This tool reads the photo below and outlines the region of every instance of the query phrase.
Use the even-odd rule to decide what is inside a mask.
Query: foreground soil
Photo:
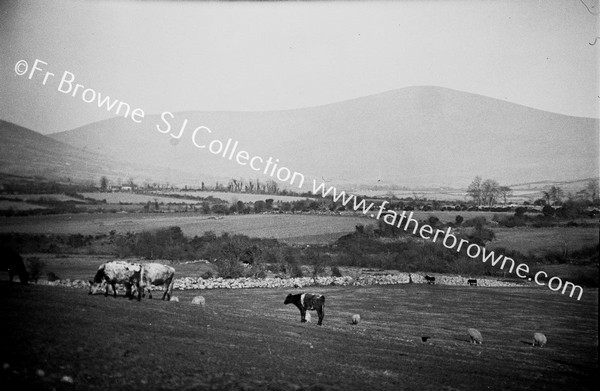
[[[326,296],[326,316],[322,327],[316,326],[316,312],[311,323],[300,324],[299,310],[282,304],[289,290],[265,289],[174,291],[180,302],[153,300],[131,301],[123,297],[89,296],[87,290],[1,282],[0,286],[3,335],[0,353],[0,383],[5,390],[23,388],[68,390],[125,389],[222,390],[483,390],[591,390],[598,381],[598,290],[588,290],[580,302],[542,288],[500,288],[433,286],[421,284],[359,287],[310,287]],[[468,327],[475,327],[483,334],[483,345],[469,344]],[[549,343],[543,348],[531,347],[533,332],[544,332]],[[206,306],[191,304],[196,295],[205,296]],[[361,321],[357,326],[350,323],[351,314],[361,314]]]

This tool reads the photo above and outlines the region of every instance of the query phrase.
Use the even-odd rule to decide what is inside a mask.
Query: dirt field
[[[86,290],[30,285],[10,284],[3,281],[0,285],[4,332],[0,358],[0,384],[7,389],[25,388],[68,390],[72,389],[283,390],[483,390],[535,390],[594,389],[598,379],[598,301],[597,290],[579,302],[541,288],[496,288],[432,286],[413,284],[390,286],[313,288],[326,296],[326,316],[322,328],[313,323],[301,324],[297,308],[283,305],[287,290],[273,289],[174,291],[180,302],[164,302],[157,300],[130,301],[122,297],[89,296]],[[482,345],[469,344],[467,327],[479,328],[485,340]],[[546,348],[531,347],[533,332],[544,332],[548,339]],[[207,303],[205,308],[191,304],[191,298],[202,293]],[[361,321],[356,327],[349,323],[353,313],[361,314]],[[424,336],[431,337],[424,343],[420,338]]]

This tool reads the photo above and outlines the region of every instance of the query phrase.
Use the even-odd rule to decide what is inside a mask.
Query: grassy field
[[[181,198],[158,196],[121,192],[117,192],[113,193],[81,193],[82,196],[99,201],[106,200],[107,204],[132,203],[130,204],[145,204],[148,202],[154,203],[155,201],[166,204],[171,203],[179,203],[194,204],[201,203],[201,200],[188,200]]]
[[[174,194],[185,196],[203,197],[205,198],[210,196],[230,202],[232,202],[232,200],[246,202],[253,202],[268,199],[272,199],[276,202],[280,201],[283,202],[290,202],[307,199],[304,197],[276,195],[262,194],[240,193],[209,191],[175,191]]]
[[[140,231],[179,225],[186,236],[202,235],[205,231],[213,231],[218,234],[225,232],[248,235],[252,237],[275,238],[292,244],[315,244],[332,242],[341,236],[354,231],[356,225],[376,224],[377,220],[359,215],[351,216],[288,214],[258,214],[225,216],[221,219],[201,214],[185,213],[144,214],[140,213],[118,213],[114,214],[81,214],[0,218],[0,232],[43,233],[71,234],[76,233],[87,235],[107,234],[113,230],[120,233]],[[508,228],[494,227],[498,239],[488,245],[492,248],[499,247],[511,248],[524,253],[550,250],[561,250],[566,244],[569,252],[587,246],[592,246],[598,243],[598,227],[584,228],[580,227],[566,228]],[[450,212],[416,212],[414,217],[421,221],[433,215],[444,221],[453,221],[458,213]],[[490,220],[494,213],[478,212],[465,212],[460,214],[466,219],[476,216],[484,216]]]
[[[313,323],[301,324],[298,309],[282,304],[288,291],[277,289],[174,291],[180,302],[164,302],[157,300],[130,301],[122,297],[89,296],[86,290],[31,285],[25,286],[0,282],[4,332],[0,353],[0,383],[7,389],[67,389],[288,390],[565,390],[593,390],[598,383],[598,300],[597,289],[579,302],[541,288],[486,288],[431,286],[419,284],[363,287],[317,287],[313,288],[326,296],[326,314],[322,328]],[[479,329],[485,339],[482,345],[470,345],[466,331],[469,326]],[[549,340],[545,348],[533,348],[531,344],[533,332],[543,332]],[[191,299],[200,293],[206,298],[206,307],[191,305]],[[361,321],[356,327],[349,323],[353,313],[361,314]],[[60,380],[69,375],[72,384]]]
[[[412,198],[433,200],[455,202],[465,202],[470,199],[464,190],[450,189],[452,190],[443,190],[395,190],[391,191],[379,190],[358,190],[350,193],[361,195],[365,195],[369,197],[385,197],[389,199],[393,196],[400,198]],[[542,191],[530,190],[514,190],[512,196],[507,198],[507,203],[511,203],[527,201],[532,201],[543,196]]]
[[[277,214],[262,214],[225,216],[221,219],[201,214],[185,213],[175,214],[83,214],[8,218],[0,219],[0,232],[49,233],[79,233],[87,235],[106,234],[113,230],[120,232],[133,232],[171,226],[180,226],[184,234],[189,236],[200,235],[207,231],[213,231],[217,233],[226,232],[243,234],[254,237],[300,240],[304,237],[318,238],[322,235],[328,237],[332,235],[340,236],[355,230],[355,225],[373,223],[368,218],[360,217]]]
[[[497,238],[487,246],[492,249],[502,247],[518,251],[524,254],[532,253],[540,256],[547,252],[551,251],[562,252],[566,249],[567,252],[579,249],[583,247],[592,247],[598,245],[598,228],[561,227],[531,228],[522,227],[517,229],[513,228],[493,228]]]
[[[46,207],[25,202],[14,201],[10,200],[0,200],[0,210],[10,210],[21,211],[37,209],[46,209]]]

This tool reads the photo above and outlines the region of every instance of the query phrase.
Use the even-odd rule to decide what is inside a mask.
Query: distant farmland
[[[186,236],[202,235],[205,231],[213,231],[218,234],[224,232],[247,235],[253,237],[299,240],[312,238],[317,240],[322,236],[328,238],[332,236],[340,236],[353,231],[356,225],[374,223],[374,221],[365,217],[358,217],[281,214],[258,214],[225,216],[221,219],[217,219],[213,216],[189,213],[165,214],[139,214],[124,213],[120,214],[83,214],[8,218],[0,219],[0,232],[41,233],[69,234],[78,233],[89,235],[106,234],[113,230],[123,233],[130,231],[135,232],[171,226],[180,226]]]
[[[377,220],[365,217],[360,214],[353,216],[295,214],[264,214],[232,215],[217,218],[213,215],[193,213],[122,213],[87,214],[80,214],[0,218],[0,232],[72,234],[79,233],[87,235],[107,234],[113,230],[118,233],[135,232],[179,225],[186,236],[202,235],[207,231],[213,231],[218,234],[225,232],[263,238],[273,238],[294,244],[320,244],[334,241],[341,236],[354,231],[356,225],[378,224]],[[567,249],[571,251],[587,246],[595,246],[598,242],[598,227],[584,228],[580,227],[564,228],[551,227],[545,228],[505,228],[495,227],[497,239],[489,244],[490,248],[502,247],[517,250],[523,253],[534,252],[546,252],[550,250],[562,250],[567,243]],[[490,220],[494,213],[489,212],[415,212],[415,218],[422,220],[434,215],[445,221],[453,221],[458,213],[467,219],[476,216],[484,216]]]

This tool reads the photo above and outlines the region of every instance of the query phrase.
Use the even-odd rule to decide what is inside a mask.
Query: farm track
[[[121,297],[88,296],[86,291],[32,285],[25,286],[0,282],[0,309],[5,315],[5,333],[0,358],[3,365],[0,382],[12,389],[28,386],[37,389],[130,389],[365,390],[425,390],[458,389],[464,390],[595,389],[598,379],[598,290],[578,302],[542,289],[522,288],[480,288],[416,285],[404,286],[334,287],[313,288],[326,296],[326,314],[323,328],[313,323],[301,324],[296,307],[282,305],[288,289],[264,289],[199,291],[177,291],[180,302],[165,302],[158,300],[129,301]],[[467,327],[475,327],[483,333],[484,345],[470,345],[466,331]],[[542,331],[548,338],[548,345],[542,349],[530,346],[534,331]],[[206,308],[191,305],[191,299],[199,293],[206,298]],[[349,324],[352,313],[361,313],[361,322],[356,326]],[[62,383],[60,378],[71,375],[74,384]],[[421,342],[421,336],[430,336],[427,343]],[[43,377],[35,373],[39,369],[44,371]]]

